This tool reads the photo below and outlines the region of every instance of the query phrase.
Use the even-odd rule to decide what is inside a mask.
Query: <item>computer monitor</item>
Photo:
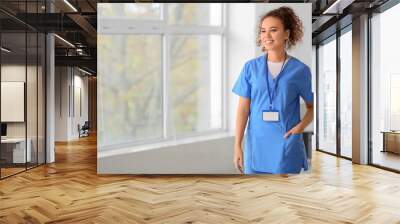
[[[1,134],[2,138],[3,136],[7,136],[7,124],[5,123],[1,123]]]

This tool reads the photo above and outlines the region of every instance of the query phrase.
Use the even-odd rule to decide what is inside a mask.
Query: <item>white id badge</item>
[[[279,120],[279,112],[277,111],[263,111],[263,120],[265,121],[274,122],[278,122]]]

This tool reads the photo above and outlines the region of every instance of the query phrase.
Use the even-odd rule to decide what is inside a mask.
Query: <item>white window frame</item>
[[[102,19],[98,17],[98,34],[136,34],[141,35],[146,34],[161,35],[162,41],[162,102],[163,116],[162,120],[163,124],[163,137],[143,140],[139,140],[102,146],[102,151],[107,150],[116,149],[121,147],[142,145],[185,139],[192,137],[204,136],[227,132],[227,101],[228,91],[227,68],[227,39],[226,35],[227,31],[227,7],[226,3],[219,3],[223,6],[221,8],[222,18],[220,26],[192,25],[168,25],[168,7],[170,3],[161,3],[161,18],[159,21],[151,20],[134,20],[131,18],[121,18],[115,17]],[[170,35],[192,35],[220,35],[222,48],[221,57],[222,66],[221,67],[221,116],[221,128],[209,130],[176,136],[170,136],[168,132],[169,113],[168,102],[168,80],[170,69],[170,60],[169,55],[170,43]]]
[[[388,87],[389,95],[389,99],[388,103],[389,107],[388,113],[389,111],[388,121],[389,119],[389,125],[388,129],[391,130],[398,130],[397,126],[395,126],[393,120],[393,116],[400,116],[400,113],[395,111],[393,111],[393,107],[392,100],[398,97],[397,96],[394,92],[393,93],[394,89],[398,89],[400,87],[394,86],[393,85],[393,79],[400,77],[400,73],[389,73],[389,78],[390,82],[388,83],[390,87],[389,89]],[[397,123],[396,125],[398,125]]]

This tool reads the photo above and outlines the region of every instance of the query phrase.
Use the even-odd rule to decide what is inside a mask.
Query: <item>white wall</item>
[[[28,66],[15,64],[10,64],[6,65],[1,65],[1,81],[7,82],[8,81],[13,82],[17,81],[18,82],[22,82],[27,83],[25,79],[26,73],[27,71],[29,75],[36,74],[36,67],[32,66]],[[32,89],[27,87],[27,106],[28,134],[29,138],[31,133],[36,133],[36,119],[37,121],[36,113],[31,112],[37,107],[36,102],[36,88]],[[25,130],[27,123],[25,122],[7,122],[7,137],[25,137]],[[35,86],[36,82],[29,79],[31,77],[28,77],[29,84]],[[1,108],[1,110],[7,110],[7,108]],[[33,90],[35,92],[29,92]],[[33,102],[33,105],[29,105]],[[1,98],[6,97],[5,95]],[[24,108],[21,109],[24,110]]]
[[[74,99],[74,102],[70,102],[75,106],[72,109],[72,115],[71,124],[72,130],[71,128],[70,135],[74,138],[78,138],[79,136],[78,130],[77,128],[78,124],[83,125],[85,121],[88,121],[88,80],[87,76],[82,76],[83,73],[75,69],[74,72],[74,80],[73,84],[74,88],[73,87],[74,91],[73,94],[75,95],[70,97]],[[80,113],[80,109],[82,110]],[[80,98],[79,96],[80,93]]]
[[[231,91],[240,73],[245,62],[255,57],[256,47],[256,27],[255,4],[239,3],[237,4],[228,4],[227,45],[227,63],[228,85],[227,89],[228,89],[228,129],[233,134],[235,127],[236,113],[236,109],[238,102],[238,97]]]
[[[13,64],[15,65],[10,64],[8,65],[2,65],[1,68],[1,81],[4,82],[11,81],[23,82],[27,83],[25,78],[26,74],[26,69],[31,72],[32,68],[31,66],[25,67],[25,63],[24,65]],[[26,123],[24,122],[7,122],[7,136],[10,137],[24,137],[25,135],[25,129]],[[1,110],[7,110],[7,108],[1,108]],[[21,109],[24,110],[24,108]],[[3,95],[2,98],[4,97]]]
[[[79,138],[77,124],[83,125],[84,121],[88,121],[88,84],[86,75],[82,77],[83,73],[76,69],[69,67],[56,67],[55,72],[56,73],[55,80],[55,124],[55,141],[67,141]],[[82,105],[82,117],[79,112],[79,108],[75,105]],[[76,100],[79,100],[78,93],[79,88],[80,90],[81,98],[81,104]]]
[[[68,109],[69,105],[68,100],[69,100],[68,93],[69,78],[68,73],[68,67],[56,67],[55,70],[55,141],[68,141]]]

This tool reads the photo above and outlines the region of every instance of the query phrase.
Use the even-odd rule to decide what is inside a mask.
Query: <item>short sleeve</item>
[[[248,63],[246,63],[243,68],[232,90],[232,92],[236,93],[238,95],[246,98],[250,98],[251,96],[251,86],[249,80],[250,75],[248,69],[249,66]]]
[[[310,70],[308,66],[305,66],[303,70],[303,78],[299,84],[300,95],[304,100],[307,103],[313,103],[312,81],[312,76]]]

